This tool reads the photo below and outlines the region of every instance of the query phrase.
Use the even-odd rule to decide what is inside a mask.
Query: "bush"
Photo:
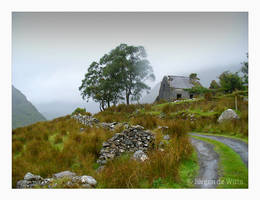
[[[72,115],[80,114],[83,115],[91,116],[92,115],[89,111],[88,113],[85,108],[79,108],[79,107],[75,109],[72,113]]]

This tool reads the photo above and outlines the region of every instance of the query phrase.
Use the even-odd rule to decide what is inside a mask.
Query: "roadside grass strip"
[[[230,135],[230,133],[213,133],[197,132],[192,132],[194,133],[202,135],[215,136],[227,137],[228,138],[235,139],[245,142],[247,145],[248,143],[248,137],[243,137],[240,135]]]

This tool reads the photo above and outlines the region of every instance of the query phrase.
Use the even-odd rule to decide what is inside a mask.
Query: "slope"
[[[46,120],[44,116],[38,111],[32,103],[27,100],[26,96],[13,86],[12,87],[12,129],[16,129],[15,128],[24,126],[32,124],[39,121],[44,121]]]

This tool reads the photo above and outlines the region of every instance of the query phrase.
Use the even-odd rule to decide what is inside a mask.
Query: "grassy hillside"
[[[13,86],[12,87],[12,127],[13,129],[35,123],[35,122],[42,121],[46,120],[44,116],[33,106],[31,102],[29,102],[23,94],[17,89]]]
[[[230,108],[234,108],[234,95],[222,96],[207,99],[202,98],[195,100],[191,100],[173,103],[144,104],[132,105],[127,106],[123,105],[114,106],[93,116],[103,122],[127,122],[133,125],[139,124],[152,131],[155,136],[155,148],[148,153],[149,160],[142,163],[132,160],[130,154],[126,154],[112,161],[109,161],[105,169],[98,173],[95,171],[99,166],[96,162],[103,142],[112,137],[114,134],[123,131],[122,127],[112,131],[101,128],[90,128],[78,123],[68,115],[51,121],[41,122],[31,125],[13,130],[12,135],[12,182],[14,188],[17,181],[23,178],[26,172],[30,172],[41,175],[43,177],[50,177],[55,173],[66,170],[70,170],[80,175],[87,174],[94,177],[98,182],[97,188],[188,188],[193,186],[190,180],[194,179],[198,171],[198,164],[196,154],[191,145],[187,133],[192,131],[233,136],[241,138],[247,138],[248,134],[248,102],[243,100],[243,96],[238,98],[238,113],[241,118],[237,121],[231,121],[221,124],[217,123],[217,119],[223,110]],[[170,136],[170,141],[164,144],[164,151],[161,151],[159,144],[166,133]],[[158,126],[168,126],[168,129],[158,129]],[[84,131],[79,130],[84,127]]]

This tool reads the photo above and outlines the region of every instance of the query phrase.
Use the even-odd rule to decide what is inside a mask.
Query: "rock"
[[[136,125],[131,127],[134,129],[139,130],[144,130],[144,127],[140,125]]]
[[[220,123],[227,120],[238,119],[239,119],[238,114],[237,116],[236,112],[231,109],[228,109],[223,112],[222,113],[218,119],[219,124]]]
[[[98,173],[102,171],[105,167],[106,166],[99,166],[96,170]]]
[[[82,177],[81,175],[81,183],[86,184],[90,184],[88,185],[94,186],[98,183],[97,182],[92,176],[83,175]]]
[[[139,161],[143,162],[144,161],[148,159],[148,156],[141,150],[136,151],[133,155],[133,159]]]
[[[105,147],[111,146],[110,145],[110,144],[106,142],[104,142],[102,146]]]
[[[80,128],[80,132],[83,132],[84,130],[84,128]]]
[[[72,172],[68,171],[64,171],[53,175],[55,178],[48,178],[42,179],[44,178],[39,179],[40,176],[34,175],[30,173],[27,173],[24,177],[28,180],[22,180],[18,181],[16,187],[19,188],[33,188],[34,186],[41,187],[46,186],[49,188],[54,188],[57,186],[57,182],[54,180],[58,178],[69,177],[71,178],[62,184],[65,184],[60,186],[63,187],[69,187],[71,188],[76,187],[91,188],[96,186],[97,182],[93,177],[85,175],[81,176],[76,176],[76,174]]]
[[[168,126],[158,126],[158,129],[162,131],[164,131],[168,129]]]
[[[53,175],[54,178],[59,178],[68,177],[72,177],[77,175],[73,172],[67,171],[62,171],[64,172],[60,172]]]
[[[29,188],[29,181],[25,180],[19,180],[17,183],[16,187],[19,188]]]
[[[24,180],[31,181],[38,181],[43,179],[41,176],[32,174],[32,173],[29,172],[25,174],[27,175],[24,176]]]
[[[159,118],[162,119],[166,117],[166,114],[162,112],[161,114],[160,112]]]
[[[168,135],[166,135],[162,138],[165,140],[170,140],[170,136]]]

